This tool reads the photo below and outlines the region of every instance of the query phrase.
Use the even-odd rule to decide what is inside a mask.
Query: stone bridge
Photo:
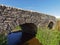
[[[6,30],[9,31],[7,30],[12,30],[17,26],[22,25],[20,24],[30,23],[34,24],[38,27],[49,27],[50,25],[50,23],[52,23],[51,26],[53,23],[53,28],[56,22],[56,18],[53,16],[52,16],[45,14],[37,12],[29,11],[21,9],[19,9],[11,7],[0,5],[0,32],[2,32]]]

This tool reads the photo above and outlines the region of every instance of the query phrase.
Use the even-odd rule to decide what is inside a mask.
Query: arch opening
[[[48,28],[51,29],[52,29],[54,24],[55,23],[51,22],[48,24]]]
[[[27,23],[20,25],[20,26],[22,30],[22,32],[24,32],[32,34],[37,33],[37,26],[33,23]]]
[[[20,39],[22,39],[21,43],[27,42],[28,41],[35,37],[36,37],[37,31],[37,26],[33,23],[27,23],[20,25],[20,26],[22,30],[22,38]]]

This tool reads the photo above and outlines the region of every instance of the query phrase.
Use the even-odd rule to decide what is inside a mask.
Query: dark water
[[[8,45],[16,45],[17,42],[21,40],[20,39],[22,36],[22,32],[15,32],[17,33],[12,33],[7,36],[8,38]]]

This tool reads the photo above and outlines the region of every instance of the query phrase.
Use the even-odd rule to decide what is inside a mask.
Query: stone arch
[[[53,21],[50,21],[48,25],[49,30],[50,29],[53,29],[54,23]]]

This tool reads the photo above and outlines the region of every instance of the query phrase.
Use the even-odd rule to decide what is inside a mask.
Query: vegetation
[[[39,28],[38,31],[37,35],[36,36],[37,39],[44,45],[59,45],[59,41],[60,37],[59,36],[60,32],[57,31],[59,30],[52,30]]]
[[[60,20],[57,20],[56,26],[55,29],[59,31],[60,31]]]
[[[37,35],[36,33],[36,38],[44,45],[59,45],[60,41],[60,21],[58,19],[55,29],[51,30],[52,29],[42,28],[38,28]],[[7,37],[3,34],[1,34],[0,37],[0,45],[6,45],[7,43]],[[19,26],[15,26],[17,27],[13,30],[16,31],[17,29],[17,31],[21,29]]]
[[[0,45],[7,45],[7,38],[4,34],[0,34]]]
[[[16,26],[11,32],[13,32],[21,30],[21,27],[20,26]]]

